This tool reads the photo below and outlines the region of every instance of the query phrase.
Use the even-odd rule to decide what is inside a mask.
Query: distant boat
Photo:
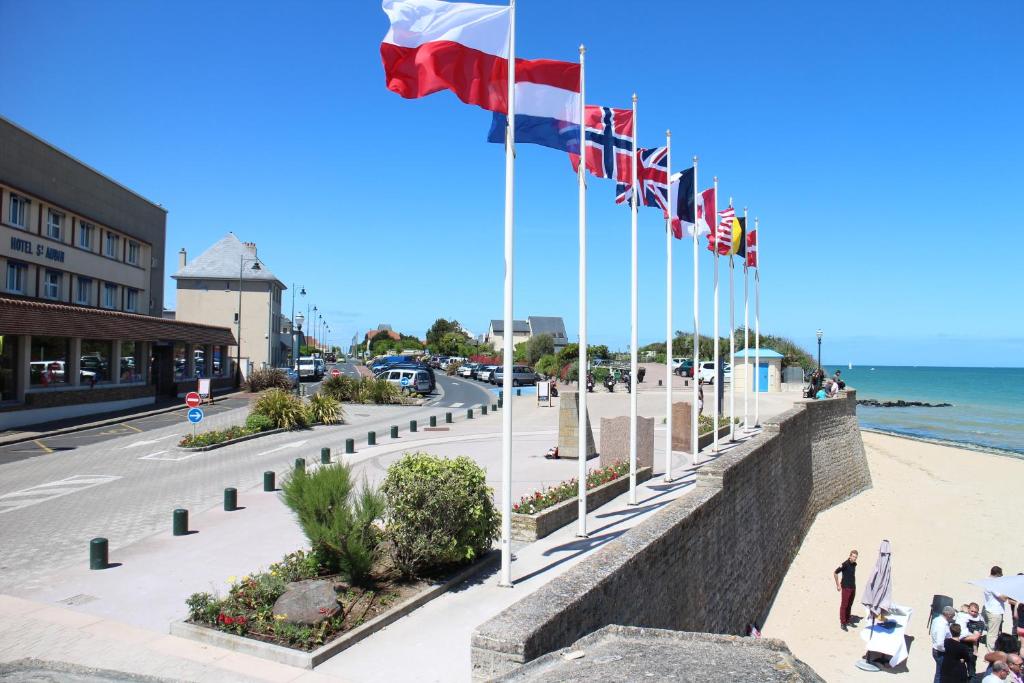
[[[852,370],[852,362],[851,362],[849,363],[848,364],[848,369]]]

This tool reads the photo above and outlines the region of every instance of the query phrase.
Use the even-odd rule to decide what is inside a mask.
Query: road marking
[[[33,443],[40,447],[44,452],[48,454],[54,452],[54,450],[45,445],[40,439],[34,439]]]
[[[460,386],[460,383],[458,382],[453,381],[451,384],[454,386]]]
[[[301,447],[303,445],[307,443],[307,440],[301,440],[303,441],[294,442],[290,443],[259,453],[260,456],[274,453],[285,449]]]
[[[161,461],[179,462],[193,458],[203,454],[203,451],[186,452],[178,456],[166,457],[158,457],[169,452],[167,450],[163,450],[139,457],[140,460]]]
[[[455,402],[457,403],[453,403],[448,407],[459,408],[465,405],[463,402]]]
[[[136,431],[138,433],[144,432],[143,431],[143,430],[139,428],[129,424],[125,423],[119,423],[122,425]]]
[[[126,449],[144,445],[150,445],[156,443],[160,441],[168,438],[172,438],[179,435],[175,434],[169,434],[164,436],[153,439],[139,441],[128,444],[122,447],[122,449]]]
[[[118,480],[123,477],[111,475],[75,475],[61,480],[40,485],[2,495],[0,495],[0,514],[27,507]]]

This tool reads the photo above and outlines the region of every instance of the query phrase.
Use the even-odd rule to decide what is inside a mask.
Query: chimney
[[[255,242],[244,242],[243,244],[247,252],[253,256],[257,256],[257,248]]]
[[[181,248],[178,255],[179,257],[178,262],[179,270],[185,267],[187,263],[187,253],[185,248]]]

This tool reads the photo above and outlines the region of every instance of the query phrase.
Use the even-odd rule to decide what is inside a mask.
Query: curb
[[[0,438],[0,446],[15,444],[38,439],[43,439],[120,423],[132,420],[176,411],[183,409],[183,403],[174,406],[113,418],[58,429],[45,432],[37,432],[32,435],[20,436],[9,438]],[[250,392],[235,392],[219,396],[220,399],[236,397],[240,395],[248,394]]]
[[[312,669],[371,635],[381,630],[425,604],[449,591],[456,586],[498,563],[501,555],[497,550],[491,550],[475,563],[463,569],[443,583],[430,586],[400,605],[318,648],[308,652],[226,633],[212,628],[187,623],[183,620],[171,622],[169,631],[171,635],[300,668]]]

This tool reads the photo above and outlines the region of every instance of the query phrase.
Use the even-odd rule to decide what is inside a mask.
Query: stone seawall
[[[747,623],[762,620],[817,513],[872,486],[856,417],[856,395],[852,389],[829,401],[802,401],[788,412],[764,422],[764,432],[698,470],[696,489],[607,545],[586,560],[477,628],[472,638],[473,678],[489,680],[609,624],[725,634],[743,634]]]

